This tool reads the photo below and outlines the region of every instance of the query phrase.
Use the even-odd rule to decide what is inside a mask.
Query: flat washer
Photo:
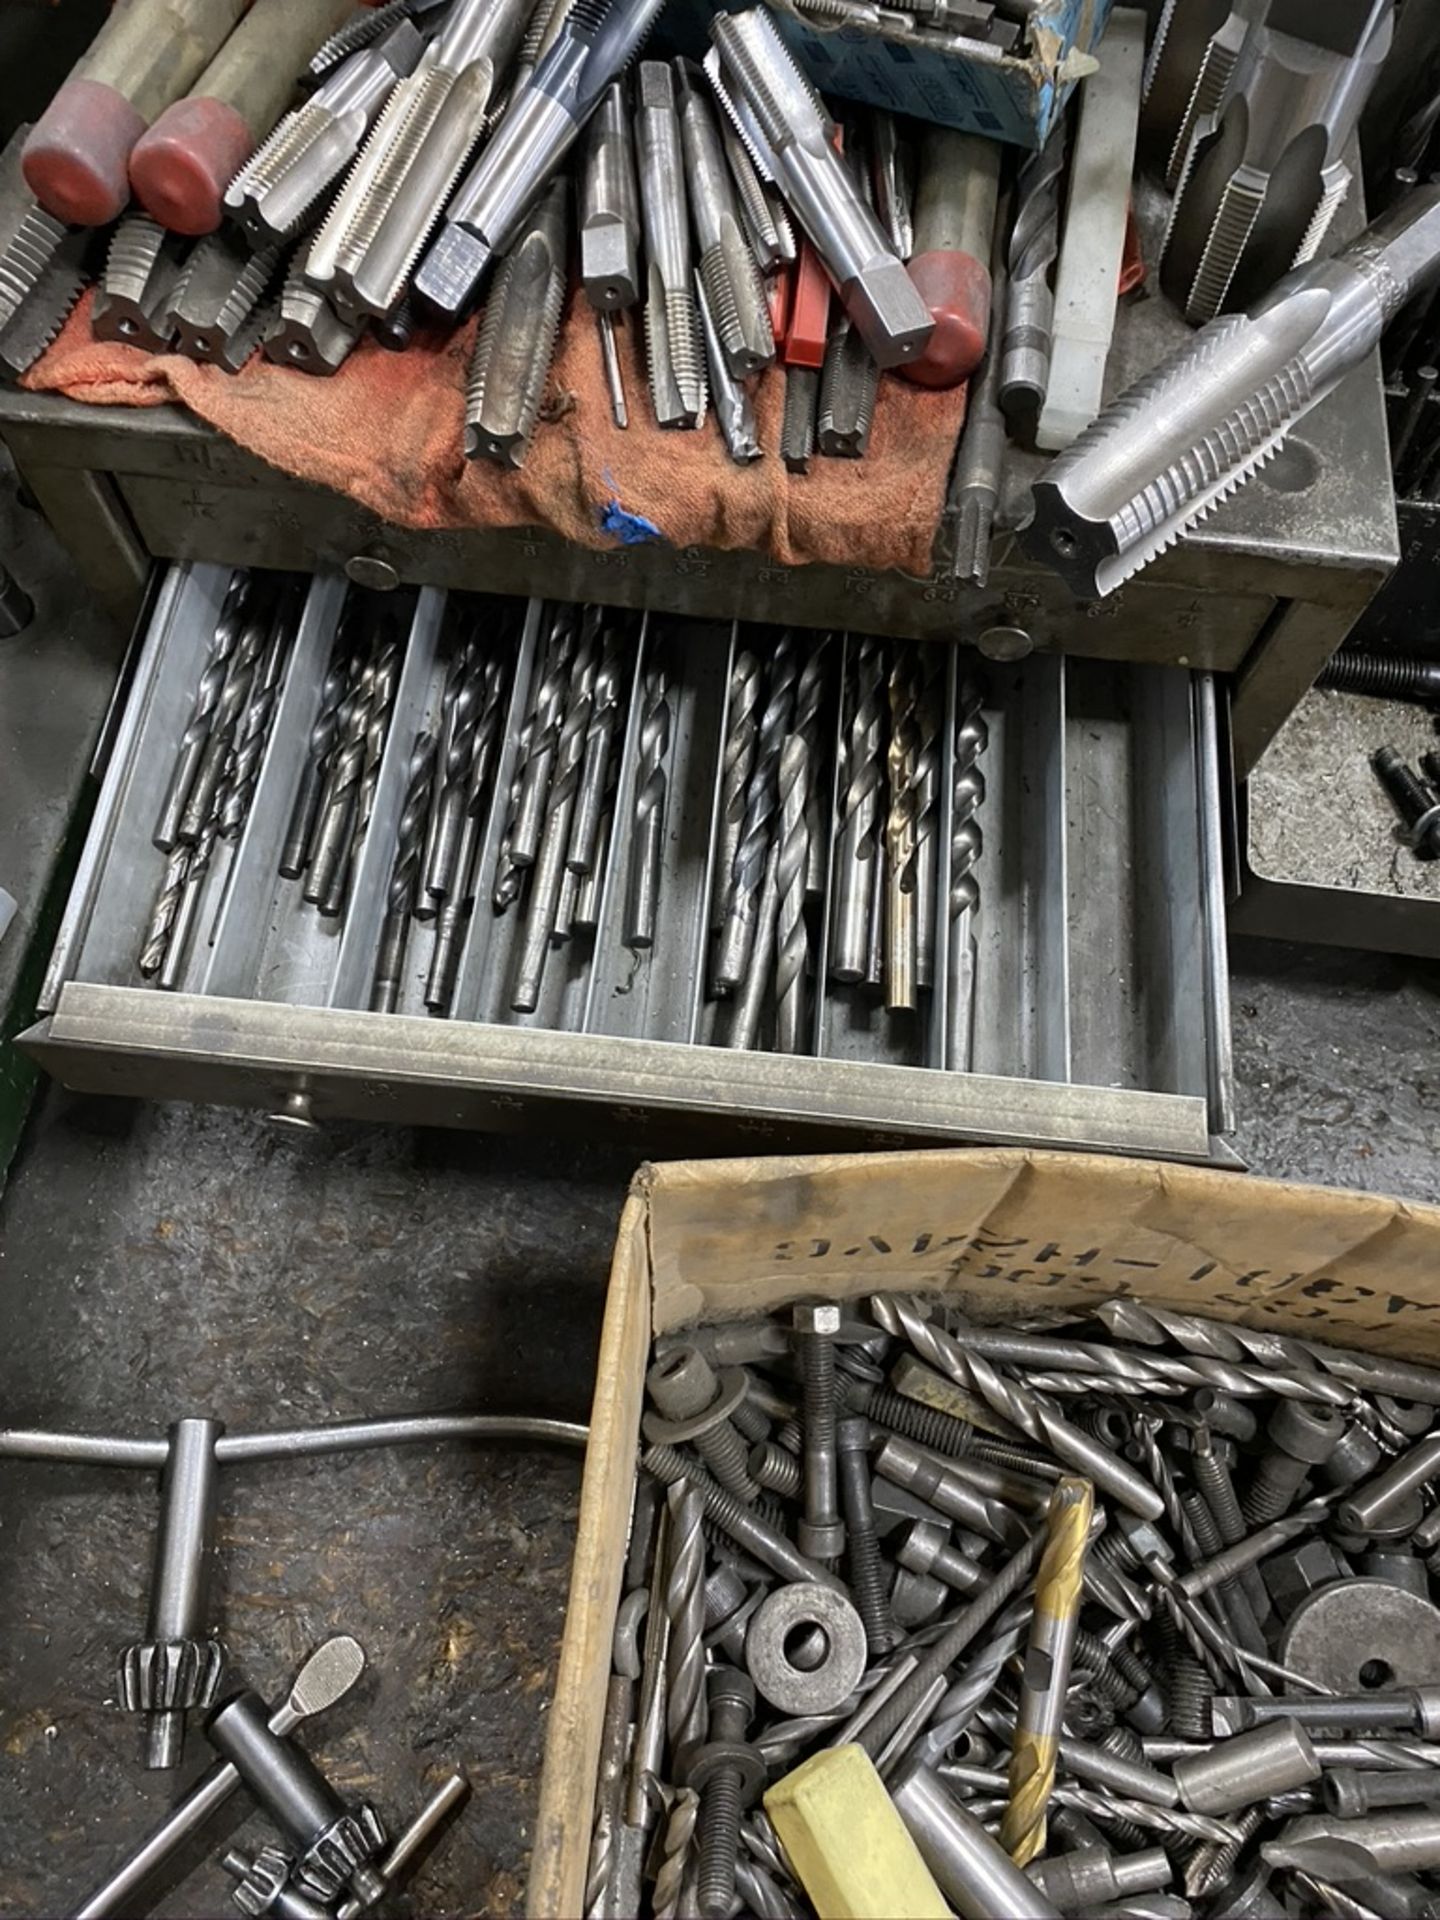
[[[1356,1696],[1383,1689],[1434,1685],[1440,1676],[1440,1609],[1418,1596],[1381,1579],[1353,1578],[1330,1582],[1308,1596],[1288,1619],[1280,1645],[1279,1660],[1287,1667],[1341,1695]]]
[[[867,1667],[867,1645],[864,1627],[857,1610],[843,1594],[809,1582],[782,1585],[770,1594],[752,1617],[746,1640],[746,1664],[757,1689],[778,1711],[794,1715],[825,1713],[840,1707],[853,1694]],[[785,1648],[801,1629],[819,1628],[828,1644],[822,1661],[808,1670],[794,1665]]]

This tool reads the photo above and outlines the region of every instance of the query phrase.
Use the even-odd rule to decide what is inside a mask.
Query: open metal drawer
[[[520,915],[495,913],[485,886],[468,923],[449,1020],[425,1015],[426,929],[412,930],[396,1013],[367,1012],[415,731],[438,725],[446,676],[447,594],[422,587],[410,603],[390,723],[344,917],[322,919],[277,867],[348,584],[336,574],[309,581],[243,831],[219,845],[196,935],[169,993],[142,981],[136,962],[167,859],[151,838],[228,582],[228,569],[198,564],[172,568],[156,603],[44,992],[43,1017],[24,1042],[61,1080],[80,1088],[255,1105],[301,1125],[333,1114],[455,1126],[604,1125],[710,1145],[996,1141],[1132,1152],[1195,1160],[1224,1157],[1231,1102],[1215,695],[1210,677],[1171,669],[1043,656],[982,670],[987,750],[971,969],[951,947],[949,874],[938,878],[934,985],[917,1013],[897,1019],[859,992],[828,986],[824,933],[816,936],[801,1052],[732,1051],[705,979],[728,691],[744,628],[648,615],[638,622],[621,707],[616,823],[633,818],[639,731],[649,668],[664,661],[672,702],[662,885],[653,947],[626,945],[624,906],[634,836],[616,826],[593,935],[550,961],[534,1013],[511,1010]],[[517,638],[499,761],[483,830],[482,872],[495,855],[540,651],[544,607],[513,608]],[[969,657],[946,648],[939,848],[950,847],[956,689]],[[953,980],[973,980],[962,1070],[954,1068]],[[837,854],[832,852],[813,924],[828,928]]]

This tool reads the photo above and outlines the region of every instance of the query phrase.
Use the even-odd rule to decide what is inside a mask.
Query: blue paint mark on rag
[[[649,518],[624,509],[617,498],[612,498],[600,512],[599,521],[601,531],[616,538],[622,546],[635,546],[665,539],[661,531]]]

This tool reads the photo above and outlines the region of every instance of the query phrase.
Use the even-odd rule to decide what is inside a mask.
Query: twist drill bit
[[[948,909],[951,921],[946,1046],[946,1064],[951,1070],[968,1071],[972,1059],[976,953],[974,919],[980,900],[977,868],[984,841],[978,815],[987,788],[981,761],[988,743],[988,728],[983,711],[983,689],[977,677],[964,673],[958,686],[953,771],[949,892]]]
[[[922,990],[933,987],[939,886],[939,805],[945,704],[942,659],[938,648],[928,647],[920,650],[921,693],[917,709],[918,736],[914,767],[916,797],[915,842],[916,986]]]
[[[250,684],[246,706],[236,727],[234,755],[228,774],[228,792],[218,818],[221,838],[237,837],[249,812],[279,694],[289,647],[294,635],[291,597],[283,594],[273,613],[266,645]]]
[[[733,992],[745,976],[759,910],[762,885],[778,801],[778,777],[781,752],[793,712],[799,672],[794,634],[787,629],[776,640],[770,661],[768,688],[746,794],[745,813],[733,863],[715,970],[715,982],[720,993]]]
[[[755,900],[755,917],[745,976],[734,996],[729,1030],[725,1045],[734,1050],[751,1050],[757,1046],[762,1012],[773,962],[778,918],[778,875],[780,841],[778,835],[769,842],[763,871]]]
[[[709,375],[710,394],[730,458],[738,464],[748,464],[762,457],[753,406],[748,390],[732,375],[703,281],[698,272],[695,278],[695,303],[701,326]]]
[[[354,662],[348,623],[342,622],[322,685],[319,705],[309,736],[306,761],[294,800],[279,863],[281,877],[297,879],[310,862],[312,841],[324,791],[329,758],[335,741],[341,708],[350,685]]]
[[[824,841],[824,808],[821,790],[821,717],[828,686],[830,660],[834,657],[829,635],[821,635],[806,658],[797,685],[793,729],[805,742],[808,753],[808,794],[805,811],[808,840],[805,886],[807,897],[823,896],[829,864]]]
[[[501,265],[489,297],[472,356],[466,392],[464,450],[467,458],[482,458],[513,469],[523,464],[540,410],[558,336],[568,277],[569,182],[563,175],[551,184]]]
[[[238,570],[232,575],[217,619],[209,653],[199,679],[153,839],[154,846],[161,852],[171,853],[179,842],[181,821],[208,740],[235,646],[248,610],[253,578],[246,570]]]
[[[524,869],[514,860],[512,851],[519,805],[523,788],[525,770],[536,722],[536,713],[533,703],[522,722],[516,745],[516,753],[507,799],[506,823],[497,856],[491,903],[496,914],[506,912],[518,897],[524,884]]]
[[[570,679],[569,693],[557,744],[542,835],[527,906],[526,921],[511,1004],[514,1012],[533,1013],[537,1006],[554,930],[574,811],[581,781],[598,665],[598,609],[586,609]]]
[[[142,942],[137,964],[140,975],[150,980],[161,971],[173,935],[176,917],[184,891],[194,849],[188,843],[176,843],[170,851]]]
[[[173,334],[166,316],[188,249],[186,241],[169,233],[146,214],[134,212],[120,220],[112,233],[91,313],[92,332],[97,339],[114,340],[153,353],[167,351]]]
[[[1068,112],[1059,117],[1043,148],[1022,166],[1015,188],[1015,212],[1005,259],[1006,287],[1004,300],[996,300],[996,311],[1004,316],[998,356],[998,401],[1016,431],[1032,439],[1049,384],[1054,312],[1053,277],[1059,249],[1060,191],[1066,165],[1070,120]]]
[[[436,748],[435,735],[423,730],[416,732],[408,768],[405,795],[397,827],[396,846],[386,898],[386,904],[372,985],[370,1005],[372,1011],[395,1012],[403,976],[408,927],[418,891]]]
[[[984,1359],[969,1352],[960,1342],[926,1322],[916,1301],[906,1296],[886,1295],[872,1298],[872,1312],[879,1325],[892,1334],[906,1338],[920,1357],[958,1384],[979,1393],[990,1407],[1027,1437],[1085,1475],[1128,1511],[1153,1520],[1165,1511],[1160,1494],[1144,1478],[1027,1389],[1001,1375]]]
[[[1178,354],[1115,401],[1044,474],[1035,489],[1035,518],[1024,538],[1030,553],[1058,570],[1076,593],[1088,599],[1108,595],[1227,499],[1276,453],[1291,431],[1373,348],[1391,318],[1440,274],[1440,187],[1419,187],[1343,253],[1291,273],[1246,315],[1227,315],[1207,326]]]
[[[267,360],[311,375],[324,376],[336,373],[360,338],[363,322],[337,312],[322,293],[310,285],[304,274],[303,262],[297,254],[287,270],[276,307],[263,334],[262,350]]]
[[[405,649],[405,633],[389,615],[376,657],[365,721],[363,762],[348,853],[321,911],[343,912],[346,891],[372,820],[383,758]]]
[[[891,1011],[913,1011],[917,1004],[919,945],[917,863],[920,793],[918,762],[922,739],[920,711],[924,688],[917,648],[910,644],[896,649],[889,672],[890,739],[887,759],[888,807],[885,828],[886,879],[884,980],[887,1006]]]
[[[661,1850],[661,1859],[654,1883],[652,1904],[655,1920],[677,1920],[682,1910],[682,1894],[691,1865],[700,1798],[692,1788],[672,1789]]]
[[[369,705],[373,690],[375,663],[373,655],[362,664],[342,703],[304,890],[304,899],[324,912],[339,880],[343,882],[354,827],[360,784],[363,774]]]
[[[847,673],[844,772],[840,788],[840,840],[830,969],[834,979],[851,984],[867,978],[871,937],[872,877],[880,860],[880,796],[885,719],[883,643],[867,636],[851,647]]]
[[[1059,1482],[1051,1499],[1046,1542],[1036,1574],[1034,1610],[1025,1662],[1009,1772],[1010,1798],[1000,1830],[1000,1842],[1020,1867],[1027,1865],[1045,1849],[1046,1809],[1056,1781],[1058,1748],[1082,1593],[1083,1570],[1093,1510],[1093,1491],[1088,1481],[1066,1477]]]
[[[580,271],[587,299],[598,312],[609,312],[633,306],[640,297],[639,233],[640,220],[633,126],[623,82],[617,79],[605,89],[587,130],[585,155],[580,177]]]
[[[409,19],[400,19],[376,42],[340,63],[304,105],[284,115],[236,175],[224,194],[224,208],[257,247],[286,242],[298,233],[352,161],[398,80],[410,74],[419,60],[425,43]]]
[[[225,680],[215,705],[212,721],[179,822],[178,837],[193,844],[215,806],[217,794],[233,750],[236,732],[249,698],[251,683],[262,656],[270,631],[268,610],[250,603],[229,659]]]
[[[667,1664],[668,1682],[666,1713],[667,1736],[672,1756],[705,1740],[707,1719],[704,1593],[706,1550],[703,1530],[704,1500],[698,1488],[683,1481],[669,1489],[667,1500],[670,1516],[669,1557],[663,1603],[670,1623]]]
[[[774,332],[757,262],[745,234],[712,105],[699,68],[684,60],[676,63],[675,74],[688,196],[699,252],[699,281],[730,373],[737,382],[769,365],[775,354]]]
[[[572,820],[566,863],[570,872],[580,877],[593,873],[598,865],[600,825],[614,773],[616,734],[619,727],[630,646],[625,633],[613,617],[602,615],[604,627],[585,739],[583,767]]]
[[[701,423],[706,399],[700,326],[694,298],[685,175],[672,69],[662,61],[641,61],[637,76],[637,150],[647,258],[646,300],[644,318],[647,367],[653,411],[660,427],[695,428]]]
[[[763,671],[755,655],[743,647],[735,654],[730,676],[721,775],[721,794],[715,852],[709,922],[712,932],[718,931],[723,924],[733,868],[744,819],[748,784],[754,763],[759,733],[758,719],[763,687]]]
[[[469,763],[464,813],[454,865],[454,877],[439,907],[434,947],[426,989],[426,1007],[434,1014],[448,1013],[453,1000],[464,932],[473,912],[485,805],[499,751],[506,679],[503,661],[495,656],[486,661],[481,671],[482,690],[479,716]]]
[[[809,840],[807,812],[811,781],[809,749],[801,733],[793,732],[783,744],[779,770],[779,832],[776,871],[777,911],[775,995],[776,1050],[789,1054],[804,1051],[805,992],[808,940],[804,914]]]
[[[476,641],[472,632],[453,650],[442,693],[439,739],[433,777],[433,794],[423,862],[422,903],[440,899],[452,886],[461,807],[460,783],[469,760],[478,723],[481,665]]]
[[[799,69],[768,9],[756,6],[740,13],[717,13],[709,28],[714,45],[705,67],[762,171],[780,186],[838,290],[842,302],[878,363],[885,368],[920,356],[934,331],[930,313],[833,143],[833,127],[815,89]]]
[[[635,951],[651,949],[655,939],[662,872],[668,781],[666,767],[671,735],[671,707],[665,676],[661,668],[652,666],[645,675],[642,716],[639,734],[639,762],[634,801],[634,832],[629,857],[623,941]]]
[[[1263,17],[1250,22],[1217,112],[1197,122],[1187,151],[1161,258],[1161,284],[1195,325],[1259,299],[1283,273],[1313,258],[1351,184],[1346,151],[1363,106],[1388,54],[1393,31],[1393,0],[1336,10],[1333,22],[1320,21],[1300,0],[1273,0]]]
[[[820,380],[820,370],[791,364],[785,370],[784,402],[780,450],[783,463],[789,472],[804,474],[815,451]]]
[[[517,868],[532,867],[537,856],[554,757],[563,716],[576,640],[575,609],[563,606],[553,612],[541,675],[532,700],[533,724],[530,729],[521,771],[521,788],[507,855]]]
[[[1065,1782],[1054,1787],[1053,1802],[1107,1824],[1125,1822],[1176,1838],[1226,1846],[1237,1838],[1235,1826],[1226,1820],[1100,1792]],[[943,1780],[966,1791],[1007,1793],[1006,1775],[983,1767],[944,1764],[938,1769]]]

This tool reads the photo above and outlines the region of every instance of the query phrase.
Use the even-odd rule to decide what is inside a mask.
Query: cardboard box
[[[1021,52],[990,61],[897,41],[851,25],[829,30],[776,8],[776,21],[816,84],[829,96],[862,102],[1033,149],[1042,146],[1075,85],[1096,67],[1094,55],[1110,15],[1112,0],[1051,0],[1033,15]]]
[[[686,1162],[641,1168],[621,1216],[601,1344],[567,1616],[548,1733],[526,1906],[536,1920],[582,1913],[602,1721],[633,1485],[646,1364],[653,1335],[679,1326],[769,1310],[802,1297],[850,1300],[881,1291],[953,1291],[977,1314],[996,1319],[1130,1293],[1165,1305],[1440,1364],[1440,1210],[1366,1194],[1303,1188],[1201,1169],[1112,1158],[999,1150]]]

